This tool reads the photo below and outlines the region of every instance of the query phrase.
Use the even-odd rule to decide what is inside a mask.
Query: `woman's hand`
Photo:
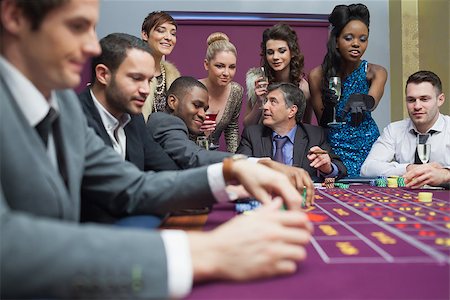
[[[208,137],[213,133],[216,127],[216,121],[208,120],[204,120],[203,124],[200,128],[200,131],[204,132],[205,136]]]

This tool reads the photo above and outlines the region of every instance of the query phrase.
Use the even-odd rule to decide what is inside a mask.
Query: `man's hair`
[[[53,10],[71,1],[72,0],[38,0],[40,1],[32,0],[15,0],[15,5],[22,11],[26,18],[30,21],[31,25],[31,29],[34,31],[38,30],[42,22],[48,13]],[[0,23],[1,28],[4,26]]]
[[[147,43],[136,37],[125,33],[112,33],[101,39],[100,42],[101,49],[102,51],[100,55],[92,59],[91,72],[92,82],[95,82],[96,78],[96,74],[95,69],[98,64],[104,64],[112,72],[116,71],[127,56],[127,51],[131,49],[136,49],[141,50],[150,54],[151,56],[151,51]]]
[[[418,84],[423,82],[427,82],[431,83],[436,90],[438,95],[442,93],[442,84],[440,79],[438,75],[433,72],[429,71],[425,71],[424,70],[413,73],[407,80],[406,85],[406,87],[409,83],[413,83]]]
[[[204,91],[208,91],[205,85],[195,78],[190,76],[182,76],[178,78],[171,84],[171,85],[167,93],[168,97],[172,95],[176,96],[179,100],[179,101],[183,101],[184,98],[187,93],[189,93],[192,88],[196,87],[206,90]],[[166,109],[169,113],[173,111],[169,108],[167,101],[166,102]]]
[[[301,123],[305,111],[306,105],[306,99],[304,94],[299,87],[291,83],[282,82],[278,83],[273,83],[268,86],[268,92],[270,92],[279,89],[282,93],[284,97],[286,108],[292,107],[292,105],[296,105],[298,109],[295,120],[297,124]]]

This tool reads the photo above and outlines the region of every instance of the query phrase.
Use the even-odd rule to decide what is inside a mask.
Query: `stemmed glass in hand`
[[[336,96],[338,97],[337,101],[339,101],[341,96],[341,81],[340,77],[334,76],[329,78],[329,89],[335,92]],[[344,122],[337,122],[336,119],[336,107],[333,107],[333,121],[328,123],[327,125],[331,127],[335,127],[346,123]]]
[[[219,112],[219,109],[208,109],[205,114],[205,121],[215,122],[209,125],[214,125],[215,128],[216,123],[216,119]],[[205,131],[205,135],[208,137],[209,143],[209,150],[214,150],[218,148],[219,146],[220,145],[215,145],[212,141],[212,132],[215,130],[210,130],[212,131]]]
[[[261,110],[266,100],[267,86],[268,88],[269,83],[267,75],[266,75],[264,67],[260,67],[260,71],[261,75],[260,76],[255,83],[255,88],[262,89],[264,94],[258,94],[258,93],[262,93],[261,92],[260,90],[257,94],[257,95],[259,97],[263,100],[261,106]]]
[[[424,134],[417,134],[417,150],[418,156],[421,162],[424,164],[428,163],[430,159],[431,145],[428,141],[430,135],[431,134],[428,133]]]

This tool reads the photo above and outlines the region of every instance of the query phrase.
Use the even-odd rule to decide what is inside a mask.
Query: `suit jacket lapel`
[[[266,127],[265,126],[263,133],[261,137],[262,155],[263,156],[272,158],[273,154],[272,131],[273,132],[270,128]]]
[[[309,149],[307,149],[308,144],[308,140],[309,140],[305,130],[304,130],[303,126],[299,125],[297,125],[297,127],[294,144],[293,157],[293,165],[302,167],[306,156]]]
[[[3,101],[8,102],[12,111],[11,115],[16,115],[10,119],[12,128],[17,125],[15,130],[15,134],[23,134],[33,147],[31,152],[29,145],[19,144],[17,147],[18,155],[25,155],[31,157],[28,167],[33,170],[37,170],[44,180],[48,181],[50,186],[63,198],[68,198],[68,191],[64,182],[57,169],[53,167],[51,162],[47,154],[47,150],[35,129],[30,125],[15,101],[13,95],[10,91],[8,86],[2,81],[0,81],[0,85],[5,94]],[[63,105],[58,99],[58,104],[60,111],[63,110]],[[6,111],[10,110],[5,107]]]
[[[139,131],[136,127],[135,120],[134,121],[135,116],[131,116],[132,119],[130,121],[124,128],[126,136],[126,159],[136,165],[139,169],[144,170],[144,158],[145,154],[143,151],[143,143],[140,139],[138,135],[139,135]]]
[[[84,111],[88,120],[89,126],[91,126],[102,139],[106,144],[112,147],[112,143],[108,134],[104,126],[100,115],[97,108],[94,103],[94,101],[90,93],[90,89],[88,88],[78,95],[81,102]]]

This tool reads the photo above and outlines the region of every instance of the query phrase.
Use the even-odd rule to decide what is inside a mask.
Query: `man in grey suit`
[[[288,165],[294,165],[302,168],[307,171],[314,180],[321,180],[325,177],[342,177],[347,174],[347,170],[338,156],[333,154],[331,148],[326,140],[325,132],[319,127],[301,123],[306,105],[305,97],[302,91],[296,86],[290,83],[276,83],[268,87],[267,99],[263,108],[263,124],[249,126],[244,129],[237,153],[258,157],[272,157],[276,160]]]
[[[295,272],[298,262],[305,258],[304,246],[310,238],[310,225],[305,214],[299,211],[301,196],[284,175],[259,165],[227,159],[221,164],[179,172],[143,173],[130,163],[125,162],[89,128],[73,90],[63,90],[80,84],[80,73],[87,59],[100,53],[95,31],[99,5],[97,1],[62,0],[44,1],[1,0],[0,5],[0,41],[1,45],[0,66],[0,191],[0,293],[2,298],[109,298],[157,298],[182,297],[188,293],[194,281],[214,279],[244,280]],[[106,209],[134,213],[161,212],[184,207],[188,204],[203,206],[226,199],[225,186],[227,182],[242,183],[248,191],[267,205],[252,216],[235,218],[214,231],[197,233],[119,230],[98,225],[79,225],[80,191],[91,193],[102,200]],[[270,192],[280,196],[292,210],[280,212],[281,200],[272,200]],[[250,241],[253,247],[246,247]],[[263,248],[267,251],[254,251]]]
[[[166,105],[167,113],[163,112],[159,112],[151,114],[147,122],[147,128],[150,135],[181,168],[185,169],[202,166],[222,161],[224,158],[232,156],[232,153],[217,151],[209,151],[197,145],[194,139],[201,134],[200,128],[205,120],[205,113],[208,108],[208,93],[207,89],[201,82],[194,78],[189,76],[181,76],[172,83],[167,93],[168,96]]]

